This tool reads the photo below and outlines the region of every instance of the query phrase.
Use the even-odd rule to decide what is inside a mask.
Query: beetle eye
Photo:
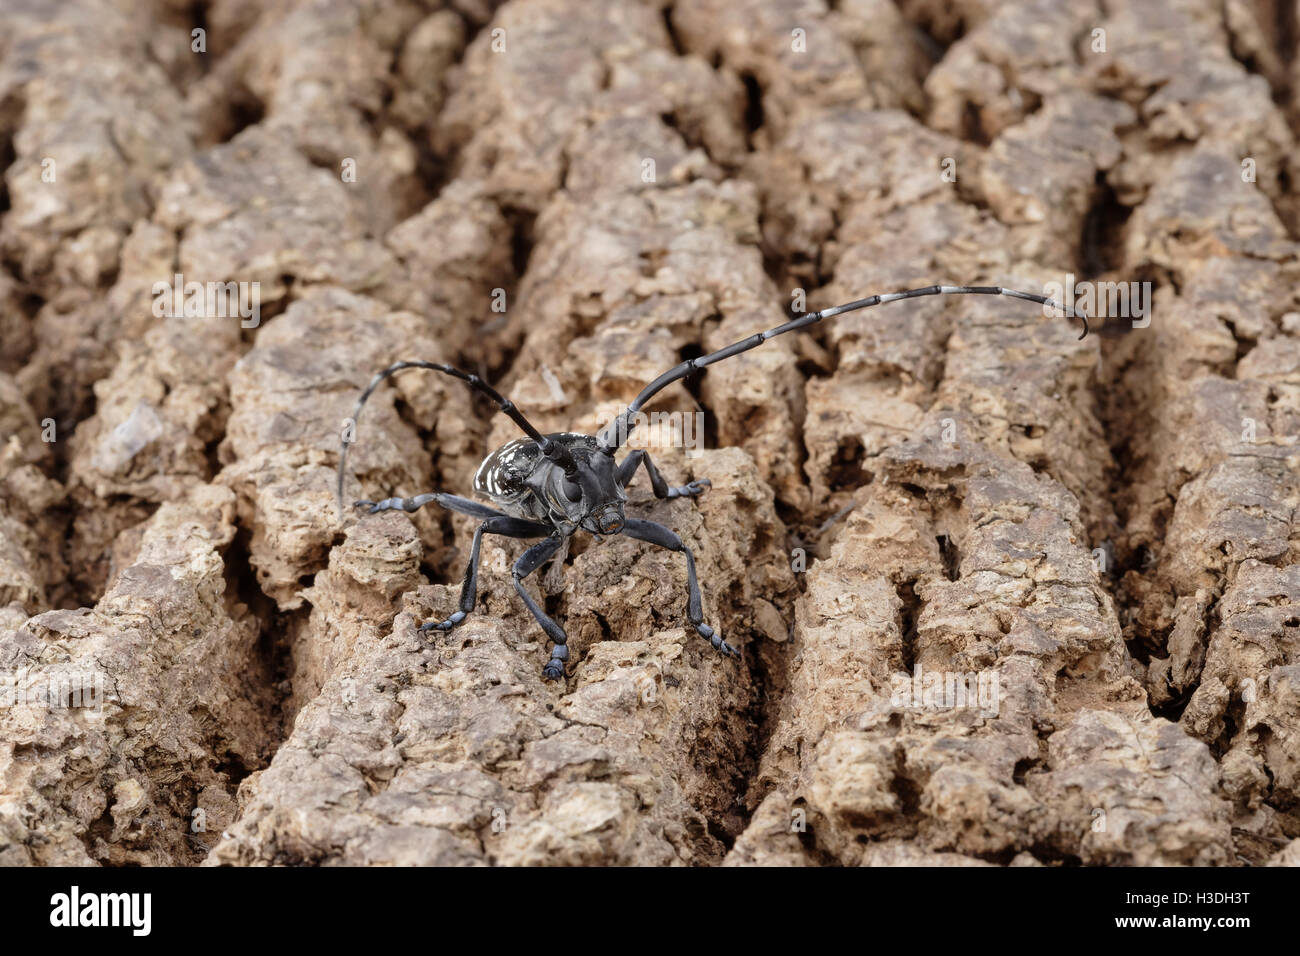
[[[581,486],[577,483],[565,478],[562,483],[563,491],[565,495],[570,501],[575,502],[579,501],[582,496]]]

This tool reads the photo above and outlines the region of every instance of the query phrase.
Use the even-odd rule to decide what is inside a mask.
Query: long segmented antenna
[[[351,419],[353,430],[365,403],[381,382],[399,371],[410,368],[418,368],[438,371],[459,379],[486,395],[532,439],[537,442],[544,456],[559,465],[570,479],[576,475],[577,466],[568,449],[544,436],[531,424],[513,402],[505,398],[478,376],[445,364],[414,360],[398,362],[377,374],[358,398]],[[348,450],[351,443],[345,431],[341,446],[338,469],[337,495],[340,518],[344,516],[343,491]]]
[[[685,361],[664,373],[645,387],[625,410],[605,427],[599,437],[603,452],[612,457],[626,441],[633,427],[632,422],[647,402],[669,385],[704,367],[754,348],[771,338],[807,327],[825,318],[894,301],[929,295],[958,294],[1002,295],[1031,301],[1060,310],[1070,317],[1079,319],[1084,327],[1078,339],[1086,338],[1089,328],[1086,316],[1062,305],[1047,297],[997,286],[934,286],[881,295],[875,295],[842,305],[803,315],[781,325],[731,344],[715,352]]]

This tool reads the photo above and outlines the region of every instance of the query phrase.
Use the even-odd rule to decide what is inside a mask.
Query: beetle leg
[[[530,548],[514,563],[513,572],[515,587],[522,600],[554,644],[550,659],[543,668],[542,675],[545,679],[558,679],[564,675],[564,663],[568,658],[567,636],[563,629],[542,610],[524,586],[523,579],[533,572],[559,549],[564,539],[561,535],[556,534]]]
[[[703,622],[702,599],[697,577],[693,554],[676,533],[661,524],[645,520],[628,518],[622,531],[624,535],[685,554],[687,562],[688,594],[688,619],[702,637],[710,641],[713,647],[725,656],[740,657],[740,651],[724,642],[719,634]]]
[[[459,609],[448,618],[439,622],[428,622],[417,628],[421,633],[433,630],[446,632],[463,623],[476,605],[478,569],[482,536],[487,533],[519,538],[539,537],[550,533],[550,528],[543,524],[505,516],[487,518],[475,529],[468,563],[460,596]]]
[[[658,499],[671,499],[681,497],[698,495],[711,486],[711,482],[706,478],[698,479],[682,486],[669,486],[646,451],[642,449],[637,449],[630,452],[623,462],[619,464],[617,472],[617,482],[620,487],[626,488],[634,478],[637,467],[643,463],[651,482],[652,490]]]
[[[427,493],[408,498],[393,497],[379,501],[361,500],[353,503],[354,507],[367,509],[367,513],[371,514],[391,510],[399,510],[409,513],[413,513],[426,504],[433,502],[449,510],[483,519],[506,516],[503,512],[467,498],[445,493]],[[542,534],[549,533],[549,529]]]

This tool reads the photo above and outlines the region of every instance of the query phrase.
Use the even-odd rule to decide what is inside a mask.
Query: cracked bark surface
[[[638,0],[292,0],[202,3],[207,52],[191,52],[192,10],[164,0],[10,3],[0,49],[0,676],[0,863],[15,864],[1295,865],[1300,858],[1300,362],[1295,51],[1262,6],[1231,0],[987,0],[642,2]],[[571,637],[568,676],[557,684],[539,678],[547,644],[514,592],[510,570],[526,543],[485,537],[477,609],[457,631],[428,637],[415,629],[454,610],[474,522],[442,511],[337,516],[332,485],[341,427],[372,373],[401,358],[451,362],[485,375],[543,430],[594,431],[664,368],[780,323],[798,288],[812,309],[936,281],[1035,289],[1076,279],[1153,284],[1149,323],[1097,319],[1092,337],[1012,299],[936,297],[847,314],[725,362],[657,398],[653,410],[704,414],[707,449],[651,448],[670,485],[710,477],[704,497],[658,502],[638,475],[628,511],[670,525],[696,553],[706,620],[745,656],[722,660],[687,625],[683,557],[632,540],[579,538],[527,585]],[[374,394],[358,424],[345,488],[348,499],[468,491],[481,457],[517,433],[454,380],[408,371]],[[260,318],[155,316],[155,282],[258,282]],[[991,695],[958,707],[927,702],[921,675],[977,675]],[[72,678],[104,689],[93,709],[40,696]]]

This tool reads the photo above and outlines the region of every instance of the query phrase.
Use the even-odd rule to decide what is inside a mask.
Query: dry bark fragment
[[[762,135],[783,135],[799,112],[841,107],[877,108],[920,107],[919,81],[925,63],[918,44],[892,4],[861,0],[829,7],[820,0],[803,0],[797,3],[756,0],[737,2],[710,2],[675,5],[670,14],[675,33],[687,51],[718,64],[751,86],[751,119],[762,123]]]
[[[427,198],[417,172],[417,148],[399,129],[377,122],[392,91],[389,70],[405,34],[420,25],[424,12],[417,3],[354,4],[327,0],[305,0],[299,3],[274,5],[243,30],[240,39],[190,91],[188,106],[202,119],[206,143],[221,142],[237,133],[242,116],[257,115],[258,127],[283,135],[303,156],[341,180],[363,186],[367,200],[361,211],[373,231],[383,231],[415,210]],[[447,54],[418,61],[435,69],[421,80],[436,92],[440,86],[440,72],[458,47],[459,18],[453,14],[433,20],[437,37],[421,40],[427,45],[449,47]]]
[[[10,207],[0,229],[0,247],[30,281],[52,276],[58,285],[97,286],[114,271],[121,242],[133,222],[149,211],[148,181],[190,153],[192,129],[186,124],[181,102],[163,70],[149,60],[146,49],[149,32],[131,13],[76,1],[54,4],[22,3],[6,12],[6,39],[0,62],[0,100],[21,105],[0,122],[0,137],[13,140],[15,159],[6,171]]]
[[[154,221],[182,235],[176,260],[179,271],[189,279],[204,282],[258,282],[261,309],[269,311],[288,296],[290,283],[333,283],[361,292],[378,288],[398,271],[392,256],[368,235],[362,204],[334,174],[314,166],[294,149],[292,140],[283,133],[256,126],[178,166],[161,189]]]
[[[436,340],[437,325],[408,312],[391,312],[383,303],[337,289],[325,288],[311,290],[259,334],[256,345],[230,375],[232,409],[219,455],[227,464],[217,480],[237,491],[244,523],[252,529],[249,558],[262,591],[286,611],[302,606],[302,588],[321,565],[347,517],[337,514],[335,471],[342,437],[358,396],[374,374],[410,352],[431,361],[446,358]],[[413,428],[398,421],[391,387],[375,394],[356,426],[345,491],[345,508],[361,496],[358,475],[377,491],[368,497],[410,496],[431,490],[432,471]],[[465,455],[472,416],[469,393],[460,382],[434,373],[406,372],[397,384],[425,423],[438,410],[438,433],[448,456]],[[425,532],[435,535],[436,517],[421,515]]]
[[[631,2],[601,3],[594,0],[524,0],[499,8],[490,29],[482,32],[469,47],[456,84],[438,121],[434,146],[443,153],[458,152],[458,175],[487,182],[492,193],[510,205],[536,212],[562,184],[568,144],[593,102],[600,96],[616,60],[635,57],[646,49],[670,47],[662,19],[653,8]]]
[[[907,839],[926,849],[1008,860],[1025,850],[1093,861],[1225,862],[1230,844],[1226,803],[1213,795],[1218,772],[1207,749],[1174,726],[1148,716],[1109,601],[1079,540],[1077,505],[1052,482],[967,440],[956,453],[930,438],[886,451],[886,483],[873,485],[847,520],[829,560],[812,566],[796,632],[790,694],[781,711],[758,780],[771,782],[786,815],[801,809],[810,835],[799,842],[841,863],[870,862],[859,840]],[[1150,807],[1123,820],[1119,837],[1088,837],[1095,814],[1131,806],[1128,758],[1103,748],[1085,761],[1073,741],[1088,739],[1097,720],[1153,737],[1183,761],[1198,761],[1205,778],[1187,788],[1172,772],[1145,770]],[[915,700],[913,680],[918,673],[998,676],[991,698],[956,707]],[[779,853],[790,853],[792,843],[776,839],[775,810],[750,825],[766,825]],[[1079,786],[1089,795],[1088,807],[1061,799],[1060,788]],[[956,551],[955,569],[935,573],[948,546]],[[742,842],[749,860],[762,861],[763,852]]]
[[[66,565],[59,545],[66,519],[54,512],[66,497],[63,486],[46,475],[50,457],[48,438],[57,437],[47,422],[39,422],[11,377],[0,372],[0,560],[0,605],[33,613],[49,608],[51,596],[63,596]]]
[[[1082,86],[1078,61],[1092,45],[1091,29],[1095,26],[1100,12],[1093,3],[1068,2],[1064,0],[1034,0],[1028,3],[998,4],[995,11],[954,43],[925,79],[925,90],[930,98],[928,125],[940,130],[989,143],[1008,129],[1018,127],[1041,106],[1050,106]]]
[[[137,560],[122,571],[95,609],[51,611],[25,621],[0,638],[0,655],[6,675],[20,681],[26,702],[0,711],[0,825],[11,862],[50,865],[120,864],[167,865],[197,862],[206,851],[203,834],[190,829],[201,809],[205,828],[218,831],[232,819],[234,775],[262,764],[272,751],[270,675],[258,647],[259,622],[229,593],[222,554],[234,536],[232,494],[206,486],[180,502],[163,504],[144,531]]]

